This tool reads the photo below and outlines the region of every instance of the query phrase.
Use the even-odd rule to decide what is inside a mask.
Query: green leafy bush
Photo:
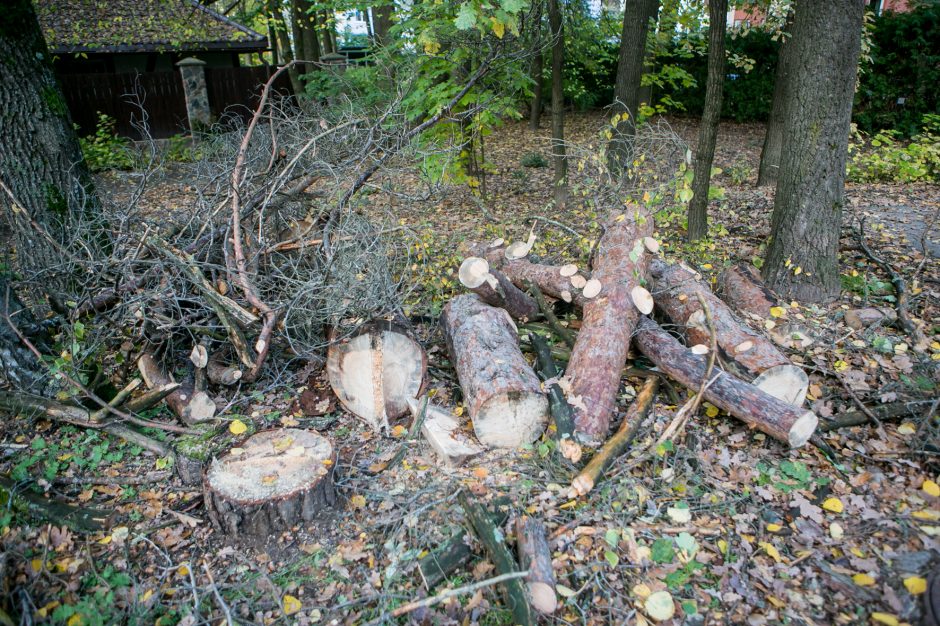
[[[878,132],[870,139],[860,131],[855,131],[849,150],[850,154],[848,172],[849,179],[858,182],[940,182],[940,115],[928,114],[923,116],[921,130],[908,142],[902,140],[902,132],[894,130],[885,130]]]
[[[548,165],[548,161],[542,154],[535,152],[525,153],[519,162],[523,167],[534,168],[543,168]]]
[[[86,162],[91,171],[98,172],[113,169],[127,170],[132,168],[134,164],[129,140],[116,134],[115,128],[116,122],[113,118],[103,113],[99,113],[95,133],[88,137],[80,138],[80,146]]]

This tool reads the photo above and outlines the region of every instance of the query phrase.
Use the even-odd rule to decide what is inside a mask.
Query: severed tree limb
[[[555,427],[553,437],[557,440],[572,437],[574,432],[573,414],[570,406],[565,398],[562,390],[555,381],[561,374],[552,356],[551,349],[547,342],[538,333],[529,333],[529,340],[535,352],[538,365],[538,371],[548,392],[549,406]]]
[[[555,578],[553,570],[551,552],[546,536],[545,524],[540,520],[527,516],[519,516],[515,525],[519,563],[521,568],[528,571],[526,586],[530,602],[537,611],[543,614],[552,614],[558,605],[555,587]]]
[[[135,378],[122,389],[108,403],[109,407],[114,407],[119,406],[125,402],[128,398],[140,385],[142,381],[138,378]],[[109,412],[105,409],[101,408],[90,414],[89,419],[94,422],[100,421]]]
[[[818,427],[818,432],[827,432],[849,427],[861,426],[872,422],[868,412],[872,413],[880,420],[889,420],[911,416],[914,409],[930,403],[934,400],[926,399],[893,403],[869,408],[867,412],[858,411],[845,413],[829,418],[822,418]]]
[[[573,348],[575,344],[575,335],[570,329],[563,326],[558,319],[551,307],[546,301],[544,295],[538,285],[532,281],[526,280],[525,283],[527,289],[534,298],[537,303],[540,310],[555,333],[562,338],[569,348]]]

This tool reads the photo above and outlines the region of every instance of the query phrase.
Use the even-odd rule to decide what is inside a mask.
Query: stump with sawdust
[[[335,502],[333,477],[337,454],[330,440],[316,432],[298,429],[275,429],[257,433],[212,462],[204,478],[205,498],[210,517],[217,528],[233,538],[245,535],[256,537],[274,536],[296,525],[311,521]]]

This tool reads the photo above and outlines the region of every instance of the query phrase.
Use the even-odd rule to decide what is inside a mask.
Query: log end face
[[[543,582],[529,582],[527,585],[529,598],[532,605],[539,613],[546,614],[553,614],[557,607],[557,599],[555,591],[553,587],[547,583]]]
[[[793,364],[783,364],[768,369],[754,379],[753,384],[766,393],[789,404],[796,406],[801,406],[805,399],[809,384],[808,376],[801,368]]]
[[[818,425],[818,418],[812,411],[808,411],[795,421],[788,434],[788,439],[791,447],[796,448],[803,446],[811,437],[815,431]]]
[[[474,430],[479,441],[488,447],[503,448],[515,448],[535,441],[545,429],[548,421],[548,400],[542,393],[526,392],[509,392],[491,397],[477,412],[473,419]]]

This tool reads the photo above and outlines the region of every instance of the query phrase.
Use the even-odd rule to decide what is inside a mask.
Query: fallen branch
[[[538,285],[526,279],[525,284],[527,289],[534,298],[540,311],[547,321],[554,332],[567,344],[569,348],[573,348],[575,344],[575,334],[568,328],[563,326],[558,319],[551,307],[546,301],[544,295]]]
[[[552,437],[558,440],[572,437],[574,432],[574,423],[572,410],[566,399],[562,390],[556,381],[561,374],[553,358],[551,350],[547,342],[538,333],[529,333],[529,340],[536,354],[539,373],[543,380],[543,385],[547,390],[550,410],[555,427]]]
[[[880,420],[889,420],[911,416],[913,407],[919,407],[934,401],[927,399],[893,403],[871,408],[866,412],[859,411],[844,413],[834,417],[821,419],[818,429],[819,432],[828,432],[843,428],[858,426],[871,423],[871,419],[868,413],[873,413]]]

